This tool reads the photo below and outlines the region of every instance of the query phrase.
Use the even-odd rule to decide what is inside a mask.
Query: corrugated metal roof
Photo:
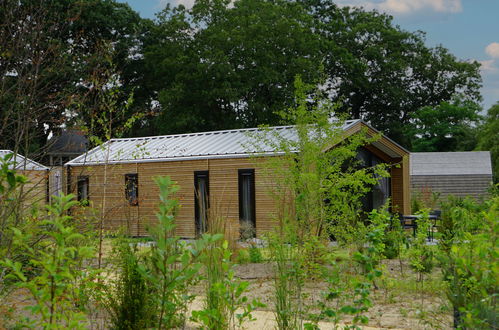
[[[76,166],[81,165],[94,165],[108,163],[129,163],[201,159],[226,158],[248,157],[252,154],[280,154],[270,146],[260,141],[256,147],[253,135],[270,130],[271,132],[267,137],[276,134],[283,138],[292,140],[297,138],[294,126],[278,126],[264,129],[260,128],[240,129],[173,135],[132,138],[112,139],[67,163],[66,165]],[[359,120],[347,120],[343,127],[344,131],[356,124]]]
[[[10,169],[15,168],[15,169],[26,170],[48,170],[48,168],[39,163],[32,160],[21,155],[18,154],[13,156],[10,160],[10,162],[14,162],[16,166],[9,166]],[[14,153],[10,150],[0,150],[0,158],[4,158],[5,156],[9,154],[13,154]]]
[[[411,175],[417,176],[418,175],[492,175],[492,170],[490,152],[488,151],[473,151],[471,152],[419,152],[410,154],[410,169]]]

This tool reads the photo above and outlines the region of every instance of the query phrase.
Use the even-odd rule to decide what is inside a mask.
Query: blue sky
[[[428,47],[440,44],[449,49],[454,55],[463,60],[478,60],[482,65],[481,69],[483,80],[482,94],[484,99],[483,104],[485,110],[499,100],[499,0],[335,0],[338,5],[362,6],[368,9],[375,9],[391,14],[394,18],[395,23],[403,29],[410,31],[423,30],[426,34]],[[129,3],[132,8],[140,13],[142,17],[153,18],[155,13],[164,8],[167,3],[174,5],[182,3],[187,6],[192,6],[193,0],[117,0]]]

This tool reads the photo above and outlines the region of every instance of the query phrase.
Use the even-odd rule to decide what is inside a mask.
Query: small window
[[[239,195],[239,213],[241,233],[241,238],[249,238],[257,236],[256,235],[255,200],[255,180],[254,169],[242,169],[238,171]]]
[[[77,200],[83,204],[88,203],[89,197],[89,177],[87,176],[78,176],[77,181]]]
[[[138,174],[126,174],[125,177],[125,197],[129,204],[129,205],[134,206],[138,206]]]
[[[194,174],[195,196],[195,217],[196,235],[199,236],[207,231],[208,220],[209,204],[209,175],[208,171],[195,171]]]

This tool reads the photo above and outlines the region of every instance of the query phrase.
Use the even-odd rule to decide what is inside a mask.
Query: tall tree
[[[137,26],[141,21],[139,15],[123,4],[119,4],[112,0],[54,0],[50,1],[14,0],[4,0],[0,9],[0,105],[2,110],[0,114],[0,147],[25,152],[38,151],[46,142],[48,134],[57,131],[69,118],[79,115],[71,111],[75,98],[79,100],[92,88],[88,78],[92,75],[96,66],[105,65],[105,61],[99,56],[103,48],[110,44],[114,55],[113,60],[119,67],[125,67],[131,61],[133,45],[137,44]]]
[[[427,106],[422,108],[411,114],[411,121],[406,130],[412,133],[412,151],[419,152],[444,151],[467,151],[472,150],[476,147],[477,141],[477,128],[480,119],[479,112],[482,109],[476,103],[469,101],[463,101],[459,99],[455,99],[451,102],[442,102],[436,106]]]
[[[483,126],[480,127],[479,133],[479,137],[478,150],[487,150],[491,152],[491,153],[494,181],[496,184],[499,183],[499,101],[489,109],[486,116]]]
[[[285,108],[293,102],[293,81],[298,73],[307,81],[316,80],[320,74],[319,39],[312,31],[311,18],[303,9],[301,5],[291,1],[241,0],[235,2],[231,8],[226,0],[198,0],[190,11],[182,7],[165,9],[159,17],[158,24],[151,35],[157,43],[151,43],[144,51],[147,69],[155,86],[161,107],[160,115],[150,126],[155,134],[254,126],[261,124],[276,124],[281,121],[276,112]]]
[[[315,18],[315,32],[321,35],[324,63],[329,80],[327,87],[331,97],[340,99],[344,103],[342,110],[353,118],[361,118],[370,122],[396,141],[411,149],[411,135],[407,128],[410,119],[414,113],[424,106],[436,106],[445,101],[450,101],[454,95],[460,93],[463,99],[478,102],[481,98],[479,91],[481,80],[478,64],[458,60],[443,47],[427,48],[424,43],[424,35],[421,31],[413,33],[405,31],[394,25],[390,16],[373,11],[366,11],[357,8],[339,7],[331,2],[322,0],[299,0]]]

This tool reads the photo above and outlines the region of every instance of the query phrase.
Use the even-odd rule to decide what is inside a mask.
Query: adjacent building
[[[424,191],[438,192],[443,200],[450,195],[461,197],[471,196],[477,199],[481,199],[487,196],[487,192],[492,182],[492,169],[490,151],[473,151],[471,152],[418,152],[410,154],[411,189],[413,194],[418,194]]]

